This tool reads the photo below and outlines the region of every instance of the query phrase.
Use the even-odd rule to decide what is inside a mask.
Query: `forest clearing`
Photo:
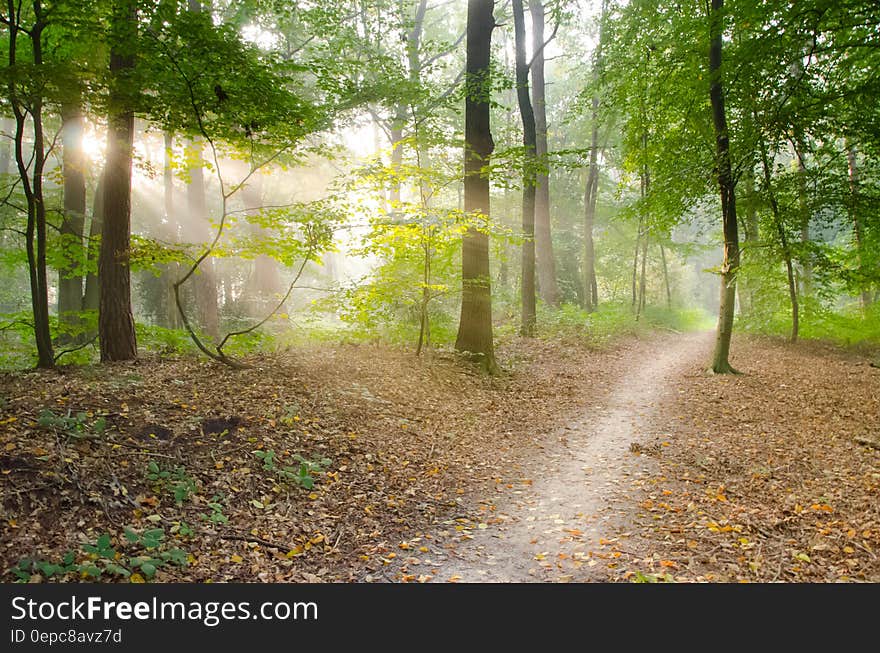
[[[86,582],[122,585],[233,583],[880,583],[880,10],[871,0],[338,0],[8,0],[0,13],[0,393],[0,582],[36,586]]]

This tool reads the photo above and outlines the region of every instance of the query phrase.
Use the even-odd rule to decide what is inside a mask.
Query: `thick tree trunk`
[[[871,294],[864,278],[864,244],[862,219],[859,204],[859,172],[856,152],[853,146],[847,143],[846,147],[847,153],[851,216],[854,243],[856,251],[859,276],[861,308],[865,311],[871,304]]]
[[[717,336],[711,369],[716,373],[730,373],[734,371],[729,362],[735,305],[737,275],[740,263],[738,228],[736,211],[735,182],[732,172],[729,137],[724,100],[724,93],[721,75],[722,57],[723,12],[724,0],[711,0],[711,9],[708,16],[710,31],[709,63],[711,79],[709,92],[716,143],[716,164],[721,202],[724,245],[721,273],[721,287]]]
[[[493,12],[494,0],[468,0],[466,73],[468,77],[465,116],[464,210],[470,215],[478,214],[489,220],[489,179],[481,169],[489,162],[494,146],[490,128],[490,59],[492,30],[495,26]],[[494,353],[491,296],[488,234],[470,226],[462,237],[462,300],[460,321],[455,348],[477,358],[482,368],[489,373],[496,373],[498,369]]]
[[[135,328],[131,307],[130,270],[129,264],[132,155],[134,116],[131,106],[131,90],[124,87],[126,72],[134,67],[134,57],[132,49],[136,39],[136,2],[132,0],[119,0],[114,4],[113,35],[110,57],[111,89],[108,108],[108,140],[104,187],[104,218],[99,261],[100,302],[99,307],[99,328],[101,361],[133,360],[137,355]]]
[[[62,242],[63,262],[59,269],[58,298],[58,315],[61,326],[58,342],[69,342],[81,335],[75,333],[80,325],[79,314],[83,307],[83,277],[80,271],[84,253],[84,229],[86,205],[85,158],[82,145],[83,141],[84,122],[81,107],[77,105],[62,106],[62,119],[63,213],[60,228]]]
[[[523,179],[522,226],[523,231],[521,296],[522,310],[520,333],[524,336],[534,337],[536,329],[535,257],[535,220],[536,176],[535,172],[536,130],[535,117],[529,94],[528,67],[526,60],[525,25],[523,0],[512,0],[512,5],[515,29],[516,75],[517,98],[523,127],[523,144],[525,148]]]
[[[529,6],[532,18],[532,44],[535,51],[531,65],[532,97],[536,127],[536,156],[543,170],[538,172],[536,179],[535,222],[535,232],[536,254],[540,297],[549,305],[558,306],[560,301],[552,239],[550,216],[549,179],[546,169],[548,162],[548,149],[544,60],[543,50],[544,40],[544,6],[540,0],[529,0]]]

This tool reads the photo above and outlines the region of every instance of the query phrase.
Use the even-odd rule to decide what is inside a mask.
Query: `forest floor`
[[[0,375],[0,571],[2,580],[79,580],[99,575],[102,580],[319,582],[324,581],[789,581],[880,580],[880,371],[863,355],[813,344],[790,346],[768,339],[736,338],[733,361],[744,375],[706,375],[711,334],[657,334],[596,348],[580,343],[514,339],[498,347],[504,376],[486,379],[446,353],[418,360],[411,353],[379,345],[318,345],[251,359],[252,369],[235,372],[196,359],[146,359],[129,364]]]

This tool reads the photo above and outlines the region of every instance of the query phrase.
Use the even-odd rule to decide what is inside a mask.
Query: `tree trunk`
[[[525,26],[523,0],[512,0],[513,15],[515,28],[516,76],[517,97],[523,128],[523,143],[525,150],[523,173],[522,230],[523,228],[521,297],[522,305],[522,318],[520,332],[523,336],[534,337],[536,329],[535,258],[535,232],[536,172],[535,160],[536,144],[536,122],[529,92],[528,69],[526,59]]]
[[[812,294],[812,259],[810,251],[810,213],[807,195],[807,172],[804,157],[804,145],[802,139],[798,138],[796,144],[796,156],[798,171],[797,176],[798,186],[798,205],[800,217],[800,235],[802,255],[801,262],[801,287],[803,298],[808,299]]]
[[[544,6],[540,0],[529,0],[529,6],[532,18],[532,44],[535,51],[531,65],[532,87],[532,98],[536,127],[536,145],[535,154],[541,168],[536,175],[535,230],[536,254],[540,297],[549,305],[558,307],[560,300],[553,249],[550,218],[549,177],[546,171],[548,163],[548,149],[543,45],[544,45]]]
[[[864,312],[871,304],[871,294],[864,278],[865,274],[863,248],[864,250],[862,218],[859,208],[859,173],[856,152],[853,146],[847,142],[846,147],[847,153],[851,216],[854,242],[856,250],[859,279],[861,306]]]
[[[62,243],[63,261],[59,268],[58,299],[58,316],[60,324],[59,342],[66,343],[82,336],[77,331],[80,325],[79,314],[83,307],[83,277],[80,271],[84,255],[84,228],[86,205],[85,158],[83,148],[84,122],[81,107],[77,104],[62,106],[63,211],[60,229]]]
[[[189,182],[187,186],[187,206],[190,219],[195,227],[193,231],[198,234],[201,241],[211,241],[211,229],[208,217],[201,139],[193,139],[186,145],[191,152],[195,151],[195,155],[190,154],[187,158],[193,162],[189,171]],[[219,336],[219,318],[216,271],[213,256],[208,256],[200,265],[194,280],[194,288],[199,324],[208,336],[216,340]]]
[[[722,54],[723,12],[724,0],[711,0],[711,10],[708,16],[710,31],[709,65],[711,82],[709,91],[716,145],[716,164],[721,202],[724,245],[721,273],[721,287],[717,336],[711,369],[716,373],[730,373],[736,371],[730,366],[729,359],[735,304],[737,275],[740,263],[738,228],[736,212],[735,181],[732,172],[729,137],[724,100],[723,84],[721,76]]]
[[[131,89],[125,88],[127,72],[134,67],[133,47],[137,37],[136,0],[118,0],[114,5],[112,28],[113,34],[110,57],[111,90],[108,102],[108,141],[104,185],[104,217],[99,262],[100,301],[99,306],[99,328],[101,361],[133,360],[137,355],[135,328],[131,307],[130,270],[129,264],[132,154],[134,116],[131,104]]]
[[[15,117],[14,155],[27,207],[27,218],[25,240],[33,319],[34,338],[37,351],[37,367],[50,368],[54,366],[54,357],[49,320],[46,256],[47,245],[45,204],[43,194],[43,174],[46,158],[43,119],[43,99],[41,95],[30,98],[27,104],[19,97],[15,76],[10,76],[7,83],[10,104]],[[32,61],[36,69],[40,70],[43,64],[42,45],[42,32],[45,25],[41,2],[36,0],[31,4],[35,22],[26,33],[30,36]],[[7,23],[9,35],[8,52],[9,67],[13,68],[18,64],[17,57],[18,35],[23,32],[23,26],[19,22],[20,16],[11,11],[11,4]],[[33,154],[27,158],[24,152],[25,130],[28,113],[33,123]]]
[[[660,246],[662,269],[668,309],[672,308],[671,290],[668,269],[667,261],[665,253],[665,247],[661,241]]]
[[[758,257],[755,249],[758,245],[759,235],[757,204],[755,196],[755,184],[753,163],[750,163],[746,168],[744,175],[746,208],[745,217],[742,223],[744,234],[744,243],[743,250],[747,261],[754,261]],[[754,310],[754,280],[743,276],[738,283],[738,293],[741,310],[747,314],[752,314]]]
[[[584,307],[589,313],[598,309],[598,294],[595,264],[594,229],[598,194],[599,176],[598,156],[599,148],[599,111],[600,99],[598,93],[601,68],[603,64],[603,45],[605,30],[605,20],[607,9],[607,0],[602,1],[600,13],[599,37],[595,53],[592,76],[596,89],[593,94],[591,120],[592,121],[590,159],[585,189],[583,287],[584,285]]]
[[[170,245],[179,243],[178,220],[175,209],[173,163],[173,157],[174,133],[166,131],[164,137],[163,197],[164,201],[164,218],[162,228],[163,236]],[[181,327],[179,316],[175,302],[173,285],[180,273],[180,265],[176,263],[170,263],[164,266],[160,279],[163,292],[160,325],[166,328],[176,329]]]
[[[494,145],[490,129],[490,66],[491,36],[495,23],[493,14],[494,0],[468,0],[466,72],[468,77],[465,116],[464,211],[472,216],[478,215],[489,221],[489,178],[481,170],[489,161]],[[470,226],[462,237],[462,298],[460,322],[456,342],[456,349],[477,358],[482,368],[489,373],[497,373],[498,369],[494,354],[488,234]]]
[[[772,184],[771,170],[766,143],[761,138],[760,143],[763,174],[774,221],[782,251],[787,273],[788,285],[792,314],[792,324],[790,338],[791,343],[797,342],[799,328],[799,306],[798,295],[791,250]]]
[[[250,304],[249,309],[250,314],[255,317],[262,316],[269,304],[274,305],[277,301],[276,297],[282,290],[279,272],[276,260],[269,256],[262,254],[255,257],[253,271],[247,285],[247,300]],[[251,216],[259,215],[263,205],[262,195],[263,191],[262,177],[258,174],[253,174],[247,186],[241,189],[242,198],[247,214]],[[251,224],[251,231],[255,237],[265,236],[266,230],[258,224]]]
[[[93,200],[92,216],[90,222],[88,239],[87,254],[90,269],[94,266],[96,272],[89,272],[86,277],[85,290],[83,301],[83,311],[98,311],[100,299],[100,286],[97,271],[100,247],[100,241],[103,229],[104,203],[104,184],[105,174],[103,170],[99,177]]]

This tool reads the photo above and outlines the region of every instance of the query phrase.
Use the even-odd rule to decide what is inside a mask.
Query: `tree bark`
[[[489,222],[489,179],[482,167],[489,162],[494,146],[490,128],[490,58],[492,30],[495,26],[493,12],[494,0],[468,0],[466,72],[468,77],[465,113],[464,204],[464,211],[473,216],[478,215]],[[462,298],[460,322],[456,342],[456,349],[474,356],[487,373],[497,373],[498,369],[494,354],[488,236],[484,231],[469,226],[462,238]]]
[[[593,83],[596,88],[593,95],[591,105],[591,118],[592,124],[589,166],[585,188],[583,288],[584,286],[584,307],[589,313],[598,309],[598,293],[595,263],[594,229],[598,194],[599,178],[598,156],[599,148],[599,113],[600,99],[598,93],[600,73],[603,63],[603,44],[605,32],[605,21],[607,9],[607,0],[603,0],[600,11],[599,36],[594,59],[592,75]]]
[[[709,91],[716,145],[716,164],[721,204],[724,245],[721,272],[721,286],[717,334],[711,369],[716,373],[730,373],[735,372],[729,362],[735,305],[737,275],[740,263],[738,228],[736,211],[735,182],[732,172],[729,135],[726,117],[723,85],[721,76],[723,19],[724,0],[711,0],[711,9],[708,16],[710,32],[709,65],[711,83]]]
[[[62,326],[58,340],[63,343],[70,342],[82,336],[75,333],[80,325],[79,313],[83,308],[83,277],[80,271],[84,253],[84,229],[86,205],[85,158],[83,148],[84,119],[79,103],[62,106],[62,126],[63,212],[60,228],[62,242],[63,262],[59,268],[58,297],[58,318]]]
[[[871,294],[868,286],[864,278],[864,243],[862,219],[859,207],[859,172],[855,148],[847,142],[846,146],[847,154],[849,187],[850,193],[850,206],[854,243],[856,250],[859,278],[861,306],[864,312],[871,304]]]
[[[746,201],[745,214],[742,224],[744,233],[743,242],[743,251],[748,261],[757,259],[756,247],[759,241],[759,232],[757,206],[755,195],[755,184],[753,162],[746,167],[744,179],[745,187],[744,197]],[[743,276],[738,283],[738,293],[741,310],[747,314],[752,314],[754,310],[754,280]]]
[[[108,140],[104,187],[104,218],[99,261],[100,302],[99,307],[99,329],[101,361],[131,360],[137,357],[135,327],[131,307],[130,270],[129,266],[132,154],[134,123],[131,83],[127,73],[134,68],[133,48],[137,35],[136,0],[119,0],[114,3],[112,25],[113,35],[110,56],[111,90],[108,102]]]
[[[665,248],[662,241],[659,246],[660,247],[661,259],[667,303],[667,309],[672,309],[672,303],[671,290]]]
[[[767,191],[775,226],[782,250],[784,262],[786,267],[790,302],[792,310],[792,324],[790,336],[790,342],[796,342],[799,331],[799,306],[798,295],[791,250],[786,233],[776,196],[773,189],[770,163],[766,143],[761,138],[760,147],[764,181]]]
[[[560,301],[552,239],[550,216],[549,177],[546,171],[548,164],[548,148],[544,65],[545,61],[543,52],[544,38],[544,6],[540,0],[529,0],[529,6],[532,18],[532,44],[535,51],[531,65],[532,97],[536,127],[536,156],[541,168],[536,175],[535,230],[536,254],[540,297],[549,305],[558,306]]]
[[[47,267],[46,262],[47,244],[45,203],[43,193],[43,175],[46,158],[43,119],[43,97],[38,94],[25,103],[19,96],[18,87],[14,76],[10,76],[8,82],[9,101],[15,117],[14,155],[27,207],[27,218],[25,240],[34,327],[34,335],[37,352],[37,366],[41,368],[53,368],[55,363],[49,320]],[[25,32],[11,3],[7,23],[9,35],[8,58],[10,69],[17,65],[17,49],[19,33],[26,33],[30,36],[32,61],[37,71],[43,67],[42,32],[46,25],[41,2],[36,0],[31,4],[35,23]],[[25,130],[28,113],[31,118],[33,133],[33,149],[31,158],[24,154]]]
[[[103,229],[105,172],[103,170],[99,177],[93,200],[92,214],[89,227],[87,254],[90,270],[94,265],[95,271],[87,273],[83,303],[83,311],[98,311],[100,300],[100,287],[97,270],[100,248],[100,241]]]
[[[517,97],[523,128],[523,143],[525,150],[523,174],[522,227],[523,231],[521,297],[522,310],[520,334],[527,337],[534,337],[536,330],[535,248],[536,160],[536,122],[529,91],[528,66],[526,60],[525,25],[523,0],[512,0],[512,6],[515,30],[515,62]]]
[[[175,209],[174,176],[173,171],[173,156],[174,134],[165,130],[164,135],[163,199],[164,209],[164,218],[162,228],[163,237],[171,244],[177,244],[179,240],[179,230],[178,219]],[[161,275],[161,282],[164,295],[162,299],[161,316],[161,327],[176,329],[181,327],[179,316],[175,302],[173,285],[180,273],[180,266],[177,262],[165,265]]]
[[[194,226],[194,230],[203,241],[209,241],[211,237],[211,230],[208,217],[201,138],[189,141],[187,147],[194,156],[190,154],[187,158],[193,161],[189,171],[189,182],[187,186],[187,206],[190,219]],[[217,293],[217,279],[213,256],[208,256],[200,265],[194,280],[194,289],[198,314],[198,321],[201,327],[208,336],[214,339],[219,338],[219,313]]]

